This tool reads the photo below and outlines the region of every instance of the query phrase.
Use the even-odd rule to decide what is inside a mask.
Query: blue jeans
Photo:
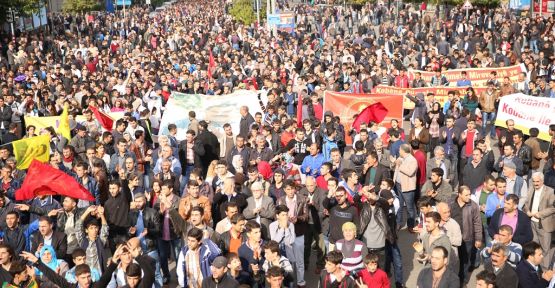
[[[451,172],[452,170],[454,175],[452,175],[453,179],[450,183],[452,187],[456,187],[458,183],[458,163],[459,159],[458,155],[458,151],[453,151],[449,154],[446,154],[445,157],[446,159],[450,160],[451,164]]]
[[[166,240],[158,239],[158,247],[160,259],[160,267],[162,271],[165,278],[170,279],[170,274],[168,265],[173,249],[174,257],[176,264],[181,248],[181,238],[176,239],[167,241]],[[179,270],[179,267],[175,268]]]
[[[529,46],[532,51],[534,51],[534,53],[538,54],[539,52],[539,50],[537,44],[537,40],[530,40],[529,42]]]
[[[495,126],[494,122],[496,115],[496,113],[494,112],[482,112],[482,127],[484,135],[487,135],[487,130],[486,130],[488,122],[488,121],[492,122],[490,124],[490,137],[493,138],[494,138],[496,134],[495,131]]]
[[[396,242],[392,243],[392,244],[386,241],[386,259],[385,270],[388,271],[390,270],[391,261],[393,263],[394,273],[395,283],[403,283],[403,267],[402,258],[400,250]]]
[[[194,169],[195,168],[194,165],[185,165],[187,166],[183,167],[184,171],[184,175],[182,175],[180,183],[180,191],[178,191],[177,195],[181,196],[186,186],[188,181],[189,181],[190,175]]]
[[[416,211],[415,204],[414,199],[415,201],[415,195],[416,191],[414,190],[406,192],[399,192],[402,191],[399,183],[396,183],[397,190],[399,197],[399,203],[402,210],[406,202],[408,215],[408,219],[406,221],[408,229],[412,229],[415,225]],[[397,223],[402,228],[406,220],[403,217],[404,213],[400,211],[397,215]]]
[[[465,241],[463,240],[462,246],[459,246],[459,258],[460,262],[459,278],[461,283],[464,284],[468,283],[470,278],[471,273],[469,271],[474,265],[476,254],[476,249],[473,241]]]
[[[297,274],[297,284],[300,285],[306,285],[304,278],[305,267],[304,266],[304,249],[305,243],[304,236],[305,235],[296,237],[293,246],[294,261],[296,262]]]
[[[161,288],[163,285],[163,279],[162,274],[160,268],[160,258],[157,250],[154,250],[147,253],[147,255],[151,257],[155,260],[155,279],[154,284],[155,288]]]

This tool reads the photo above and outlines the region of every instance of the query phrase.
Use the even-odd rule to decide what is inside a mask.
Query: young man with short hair
[[[540,265],[544,257],[541,245],[534,241],[523,244],[523,256],[521,262],[517,266],[516,270],[519,281],[519,287],[548,287],[549,283],[553,277],[554,274],[552,270],[543,271]]]
[[[442,287],[458,287],[459,279],[454,272],[447,268],[448,264],[448,250],[441,246],[438,246],[433,249],[431,253],[430,260],[431,264],[430,267],[425,268],[420,271],[417,282],[417,287],[423,288]]]
[[[209,239],[203,239],[203,233],[201,229],[193,228],[188,232],[186,244],[179,254],[176,266],[176,271],[180,288],[181,287],[201,287],[203,280],[212,274],[211,267],[212,263],[221,253],[220,249]]]
[[[228,263],[227,259],[223,256],[219,256],[215,258],[210,267],[211,269],[211,276],[204,279],[202,283],[202,288],[216,288],[220,287],[233,288],[239,287],[239,283],[232,277],[227,273],[228,269]]]
[[[85,250],[81,248],[77,248],[77,249],[73,251],[72,255],[73,263],[76,265],[65,273],[65,279],[70,283],[77,283],[76,275],[76,271],[75,271],[77,266],[82,264],[86,264],[86,252]],[[95,282],[99,280],[101,276],[99,271],[94,268],[91,268],[91,278],[93,282]]]
[[[351,276],[341,266],[343,259],[343,254],[339,251],[335,250],[330,252],[329,252],[325,258],[325,270],[321,271],[318,287],[322,288],[333,287],[338,287],[355,288],[355,282]]]
[[[252,281],[260,280],[262,266],[265,260],[263,248],[264,242],[262,239],[261,225],[255,221],[252,220],[246,223],[245,230],[247,236],[247,240],[240,246],[238,250],[238,254],[241,260],[242,270],[248,272],[250,276]]]

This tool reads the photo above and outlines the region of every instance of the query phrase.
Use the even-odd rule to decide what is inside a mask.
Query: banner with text
[[[343,124],[347,133],[349,131],[354,120],[353,116],[363,111],[366,107],[378,102],[380,102],[388,109],[388,113],[382,124],[383,127],[389,128],[391,119],[395,119],[401,121],[403,116],[403,99],[401,94],[393,95],[354,94],[352,93],[341,93],[326,91],[324,95],[324,111],[331,111],[335,116],[339,116],[342,124]],[[347,135],[346,142],[351,145],[352,141]]]
[[[540,97],[529,96],[521,93],[504,96],[501,98],[497,114],[495,125],[506,128],[506,120],[514,120],[515,124],[515,128],[521,130],[524,134],[528,134],[530,128],[538,128],[540,132],[539,138],[548,141],[552,140],[548,133],[549,129],[549,125],[555,123],[555,99]]]
[[[447,70],[443,74],[449,82],[449,87],[455,87],[458,80],[461,80],[461,72],[464,71],[467,73],[467,77],[471,82],[473,87],[482,86],[486,86],[486,83],[489,78],[492,71],[498,72],[496,78],[501,83],[504,77],[508,77],[512,81],[516,81],[520,73],[524,72],[522,66],[518,65],[513,65],[515,66],[488,68],[471,68]],[[423,80],[429,83],[436,72],[415,70],[408,71],[410,79],[414,79],[414,73],[420,72]]]
[[[209,129],[217,136],[223,135],[223,125],[227,123],[231,124],[234,134],[238,134],[241,117],[239,112],[241,106],[248,106],[250,114],[254,116],[256,112],[262,112],[260,105],[259,96],[260,91],[240,90],[227,95],[212,95],[188,94],[173,92],[168,102],[161,122],[159,135],[168,135],[167,125],[174,123],[178,128],[177,139],[185,139],[187,128],[189,124],[189,119],[188,115],[189,111],[196,111],[196,119],[202,120],[206,120],[210,122]]]
[[[34,133],[38,133],[40,130],[50,126],[54,128],[57,131],[60,124],[60,116],[37,117],[31,116],[25,116],[25,123],[27,127],[31,125],[35,126],[37,131]],[[116,120],[123,118],[125,112],[113,112],[107,113],[110,117]],[[84,115],[77,115],[77,118],[74,120],[78,123],[83,123],[86,119]]]
[[[392,86],[380,85],[373,88],[373,94],[379,94],[377,95],[385,94],[389,95],[393,94],[398,95],[403,95],[403,109],[414,109],[415,103],[408,98],[404,96],[408,93],[413,96],[418,93],[422,93],[426,96],[429,92],[434,94],[434,98],[433,102],[438,102],[442,105],[448,100],[448,91],[458,91],[461,101],[466,93],[467,87],[433,87],[411,88],[401,88]],[[486,87],[473,87],[476,93],[479,94],[486,90]]]

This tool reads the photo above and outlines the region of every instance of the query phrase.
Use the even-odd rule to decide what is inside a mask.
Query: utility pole
[[[255,0],[256,2],[257,18],[257,26],[260,26],[260,0]]]
[[[8,10],[7,20],[10,24],[11,32],[12,36],[12,40],[14,43],[15,46],[16,44],[15,31],[14,27],[14,23],[16,19],[15,11],[14,9],[10,7]]]

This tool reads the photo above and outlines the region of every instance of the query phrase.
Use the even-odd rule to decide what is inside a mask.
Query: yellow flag
[[[62,135],[64,137],[69,140],[71,140],[71,134],[69,126],[69,120],[68,111],[69,105],[65,103],[63,112],[60,116],[60,122],[58,128],[58,133]]]
[[[37,160],[44,163],[49,161],[50,151],[50,135],[43,135],[15,141],[11,143],[13,147],[14,154],[17,162],[17,169],[27,169],[31,163],[33,159]]]

